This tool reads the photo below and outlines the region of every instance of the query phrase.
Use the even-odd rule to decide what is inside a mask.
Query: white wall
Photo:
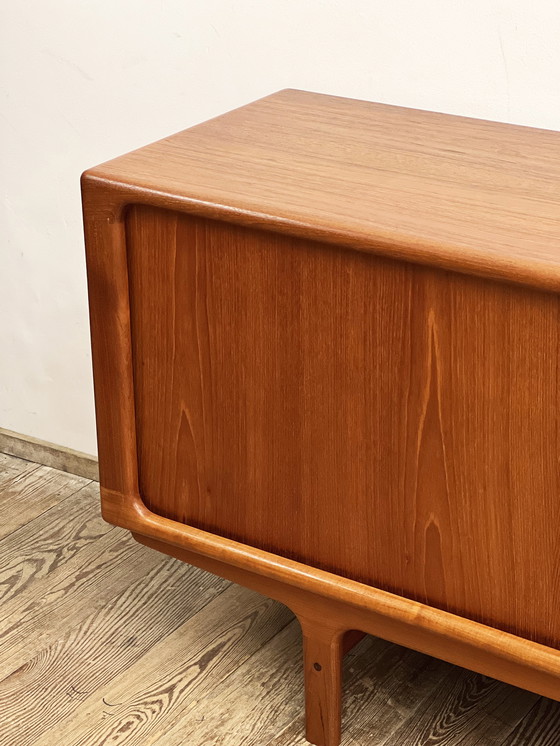
[[[0,426],[89,452],[95,451],[95,443],[84,264],[78,180],[83,169],[281,88],[291,87],[556,129],[560,129],[560,2],[553,0],[216,0],[18,0],[0,9],[0,129],[2,184],[0,231]]]

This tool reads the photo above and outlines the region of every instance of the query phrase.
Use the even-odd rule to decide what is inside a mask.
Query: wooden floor
[[[291,613],[279,604],[138,545],[123,531],[106,525],[99,516],[97,483],[0,453],[0,746],[294,746],[304,745],[300,630]],[[368,636],[345,660],[344,745],[349,746],[560,746],[560,704]]]

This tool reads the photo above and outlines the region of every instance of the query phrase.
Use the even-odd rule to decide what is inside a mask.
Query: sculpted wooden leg
[[[302,622],[304,650],[304,667],[306,722],[306,739],[317,746],[339,746],[341,735],[342,659],[343,653],[344,631],[325,628],[311,622]]]

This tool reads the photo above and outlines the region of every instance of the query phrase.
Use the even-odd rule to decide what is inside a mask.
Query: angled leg
[[[342,658],[343,658],[344,631],[331,629],[309,621],[300,620],[302,624],[304,651],[304,667],[306,722],[306,739],[316,746],[339,746],[341,735]]]

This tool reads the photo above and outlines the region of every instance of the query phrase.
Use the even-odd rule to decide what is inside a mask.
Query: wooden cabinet
[[[307,736],[312,743],[336,746],[340,733],[340,659],[359,629],[560,700],[560,470],[559,399],[560,343],[560,133],[544,131],[293,91],[283,91],[86,172],[83,189],[103,511],[106,520],[130,529],[139,541],[265,593],[291,607],[302,623],[305,645]]]

